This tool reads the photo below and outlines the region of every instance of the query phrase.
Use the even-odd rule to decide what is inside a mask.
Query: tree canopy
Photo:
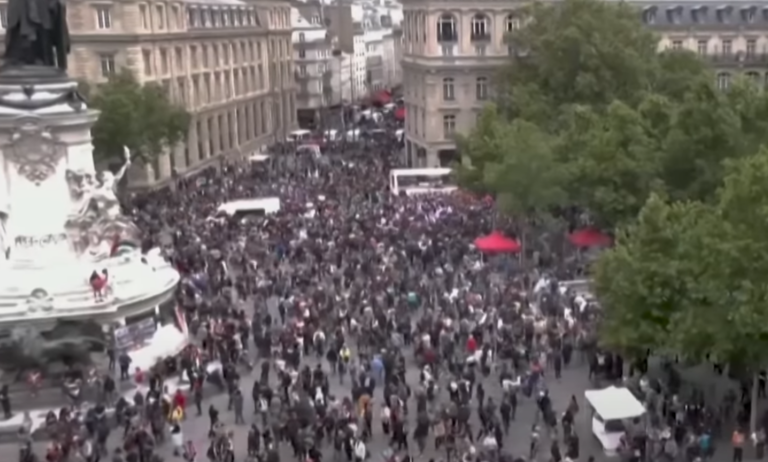
[[[495,181],[497,166],[509,163],[508,157],[514,157],[516,163],[535,162],[536,152],[521,153],[514,147],[514,123],[519,127],[524,122],[540,133],[540,143],[548,145],[558,171],[550,176],[562,179],[560,187],[573,205],[584,209],[601,226],[611,231],[617,226],[633,222],[649,195],[655,192],[677,200],[714,200],[714,193],[723,178],[723,160],[751,155],[768,140],[768,97],[750,82],[736,81],[728,93],[715,88],[715,79],[705,62],[692,52],[681,50],[658,52],[658,37],[641,23],[639,11],[626,3],[591,0],[568,0],[555,4],[536,3],[527,8],[525,26],[509,34],[510,64],[499,74],[497,108],[479,119],[476,129],[459,140],[459,149],[469,162],[458,168],[457,176],[465,188],[502,195],[513,182]],[[542,194],[553,199],[553,204],[536,204],[541,208],[556,204],[556,195]]]
[[[162,86],[155,84],[141,85],[130,71],[125,70],[109,78],[108,82],[92,89],[86,87],[90,106],[101,111],[99,118],[92,129],[94,152],[97,158],[107,160],[122,155],[123,146],[127,146],[134,156],[144,161],[149,161],[169,147],[185,139],[191,118],[185,108],[172,102],[167,92]]]
[[[594,0],[567,0],[555,4],[535,3],[527,9],[523,28],[509,33],[510,62],[499,75],[496,105],[486,108],[473,131],[457,141],[465,162],[456,168],[458,181],[465,188],[496,196],[503,211],[518,218],[566,205],[588,212],[596,224],[616,236],[616,246],[602,254],[593,269],[595,291],[604,309],[600,341],[620,351],[641,355],[649,349],[682,355],[695,360],[744,361],[752,368],[768,365],[768,284],[762,281],[768,267],[768,94],[745,79],[735,79],[729,89],[718,88],[708,64],[693,52],[681,50],[659,52],[659,39],[641,21],[640,11],[625,3]]]

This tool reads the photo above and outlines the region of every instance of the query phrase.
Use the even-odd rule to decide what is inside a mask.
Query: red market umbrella
[[[507,237],[498,232],[494,232],[486,236],[478,237],[474,242],[474,244],[480,251],[490,253],[518,253],[521,249],[521,244],[516,240]]]
[[[381,90],[374,96],[373,101],[381,105],[385,105],[391,102],[391,94],[387,91],[385,90]]]
[[[406,111],[405,107],[400,107],[396,109],[394,113],[394,117],[398,120],[404,120],[406,116]]]
[[[574,245],[578,247],[601,247],[610,246],[612,242],[611,237],[594,229],[588,228],[575,231],[568,236],[568,240]]]

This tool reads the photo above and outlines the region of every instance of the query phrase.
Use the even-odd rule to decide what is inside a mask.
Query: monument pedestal
[[[89,109],[77,91],[77,83],[55,68],[29,66],[0,70],[0,251],[0,325],[27,320],[48,323],[65,318],[95,318],[105,322],[148,311],[171,297],[180,276],[157,251],[142,255],[138,250],[140,239],[139,232],[130,220],[121,214],[114,191],[116,180],[110,172],[96,172],[92,156],[91,128],[98,118],[98,111]]]

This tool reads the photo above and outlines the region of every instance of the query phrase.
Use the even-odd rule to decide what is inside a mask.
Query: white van
[[[242,217],[250,215],[263,216],[276,213],[281,209],[279,197],[266,197],[262,198],[237,200],[224,203],[217,208],[217,213],[221,214],[225,214],[231,217]]]

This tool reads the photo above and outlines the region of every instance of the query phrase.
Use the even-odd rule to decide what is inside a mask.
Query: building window
[[[170,21],[172,22],[170,27],[175,28],[179,28],[181,20],[179,13],[179,9],[178,6],[173,5],[171,10],[171,14]]]
[[[320,16],[316,15],[313,15],[310,19],[310,23],[313,25],[321,25],[321,20]]]
[[[742,14],[743,18],[746,23],[750,24],[754,23],[755,19],[756,12],[756,8],[755,6],[751,6],[742,9]]]
[[[443,118],[443,135],[444,139],[451,139],[454,135],[456,131],[456,115],[444,115]]]
[[[457,40],[457,35],[456,20],[454,16],[447,13],[440,16],[437,23],[437,39],[439,42],[443,42],[447,41],[452,42]]]
[[[677,25],[681,24],[682,20],[682,7],[678,6],[667,8],[667,16],[670,23]]]
[[[441,50],[443,56],[453,56],[454,54],[454,45],[442,45]]]
[[[103,77],[109,78],[111,76],[115,74],[116,70],[115,59],[115,55],[101,55],[100,58],[101,72]]]
[[[671,46],[672,49],[675,50],[682,50],[683,46],[683,44],[682,40],[673,40]]]
[[[197,46],[192,45],[189,49],[190,65],[191,70],[195,71],[198,67],[198,65]]]
[[[305,42],[306,38],[304,33],[299,33],[299,42]]]
[[[305,65],[302,65],[298,66],[298,72],[300,76],[305,76],[307,72],[307,69]]]
[[[147,6],[148,5],[142,4],[140,6],[139,4],[139,9],[141,25],[142,29],[147,30],[149,29],[148,13]]]
[[[759,73],[757,72],[751,71],[746,73],[746,78],[756,86],[760,86],[761,77]]]
[[[301,59],[305,59],[306,57],[306,50],[302,49],[298,50],[298,57]]]
[[[478,77],[476,80],[476,99],[482,101],[488,99],[488,79],[485,77]]]
[[[656,7],[646,7],[643,12],[643,20],[646,24],[650,25],[654,25],[656,22],[656,16],[657,12]]]
[[[152,54],[151,50],[142,50],[142,54],[144,73],[145,76],[152,76]]]
[[[97,6],[95,8],[97,23],[97,28],[100,30],[112,29],[111,7],[107,6]]]
[[[707,55],[708,51],[708,41],[706,40],[699,40],[697,43],[697,51],[700,56],[704,56]]]
[[[753,58],[756,54],[756,40],[754,39],[748,39],[746,43],[746,54],[748,58]]]
[[[727,24],[731,22],[732,6],[724,6],[718,8],[716,12],[716,16],[719,23],[723,24]]]
[[[505,22],[505,27],[507,32],[517,31],[520,27],[520,20],[515,14],[511,14],[506,17]]]
[[[443,96],[443,100],[448,101],[453,101],[455,98],[455,86],[453,78],[444,78],[442,82]]]
[[[489,25],[489,21],[487,16],[478,13],[472,18],[471,27],[472,25],[471,34],[471,40],[487,40],[489,37],[488,31]]]
[[[165,21],[166,23],[165,15],[165,11],[163,5],[158,5],[156,6],[157,16],[157,29],[162,31],[165,27]]]
[[[475,48],[475,54],[478,56],[485,56],[486,54],[486,46],[484,45],[475,45],[474,50]]]
[[[717,76],[717,87],[721,90],[725,90],[729,89],[731,81],[731,75],[727,73],[719,73]]]
[[[722,43],[722,54],[726,56],[728,56],[732,54],[732,41],[730,40],[723,40]]]

